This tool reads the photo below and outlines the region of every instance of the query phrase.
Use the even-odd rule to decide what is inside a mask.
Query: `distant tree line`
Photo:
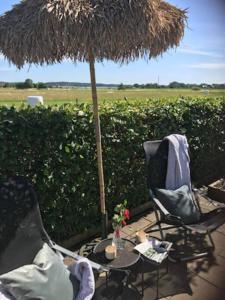
[[[13,83],[5,82],[0,84],[3,88],[8,88],[13,87],[19,89],[28,89],[33,88],[42,89],[46,89],[47,87],[46,83],[41,82],[35,83],[30,79],[27,79],[23,82],[17,82]]]
[[[118,90],[133,89],[159,89],[163,88],[184,89],[191,89],[195,90],[204,89],[212,89],[210,88],[219,89],[225,89],[225,84],[208,84],[204,83],[198,84],[187,84],[175,81],[174,81],[166,85],[160,85],[156,83],[138,84],[136,83],[132,85],[126,85],[122,83],[118,86]]]
[[[117,88],[118,90],[133,89],[160,89],[164,88],[179,89],[191,89],[195,90],[204,89],[225,89],[225,84],[209,84],[205,83],[197,84],[191,84],[174,81],[166,85],[161,85],[157,83],[153,83],[141,84],[136,83],[132,85],[122,83],[118,85],[119,84],[103,84],[101,83],[97,84],[97,87],[102,88]],[[70,82],[48,82],[44,83],[42,82],[34,83],[31,79],[27,79],[23,82],[0,82],[0,87],[7,88],[11,87],[19,89],[28,89],[32,88],[43,89],[49,88],[78,87],[83,87],[85,88],[90,87],[90,83]]]
[[[76,82],[68,82],[64,81],[56,82],[44,82],[46,83],[41,82],[35,83],[30,79],[26,79],[25,82],[1,82],[0,80],[0,87],[4,87],[6,88],[11,87],[20,89],[33,88],[70,88],[72,87],[77,88],[81,87],[86,88],[90,88],[92,84],[88,83]],[[109,84],[97,83],[97,87],[102,88],[118,88],[118,84]]]
[[[75,82],[71,82],[61,81],[59,82],[46,82],[46,85],[49,87],[59,88],[64,87],[77,87],[90,88],[91,86],[91,84],[89,83]],[[118,84],[112,84],[96,83],[97,87],[104,88],[118,88]]]

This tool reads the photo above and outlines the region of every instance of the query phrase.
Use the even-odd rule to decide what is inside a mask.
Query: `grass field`
[[[23,103],[26,103],[26,97],[29,96],[36,95],[43,96],[45,104],[50,105],[57,104],[83,102],[91,102],[91,90],[88,88],[58,89],[39,90],[35,89],[23,90],[19,90],[11,88],[0,88],[0,105],[15,105],[17,106]],[[196,91],[188,89],[132,89],[128,90],[106,89],[98,89],[98,96],[100,101],[110,101],[122,99],[125,97],[129,100],[143,99],[144,100],[148,98],[170,98],[180,96],[188,96],[195,97],[202,96],[209,97],[225,96],[225,90],[221,89],[216,90],[210,90],[207,95],[201,90]]]

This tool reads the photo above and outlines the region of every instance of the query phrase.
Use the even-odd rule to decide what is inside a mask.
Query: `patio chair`
[[[156,218],[156,224],[158,228],[157,230],[151,229],[147,232],[159,231],[162,240],[165,239],[165,230],[169,230],[175,228],[179,228],[184,234],[184,246],[186,247],[188,242],[187,239],[187,233],[195,232],[200,235],[204,235],[208,236],[211,246],[204,250],[203,252],[186,256],[179,255],[174,261],[180,260],[184,261],[203,257],[211,253],[214,248],[213,240],[210,233],[215,230],[220,226],[225,223],[225,208],[218,208],[206,213],[202,213],[199,203],[199,193],[197,189],[192,189],[192,199],[196,208],[199,213],[199,220],[196,222],[186,224],[180,215],[175,215],[168,211],[162,203],[156,196],[157,189],[165,189],[167,169],[169,144],[168,140],[164,139],[165,140],[146,141],[143,145],[146,157],[147,175],[147,185],[149,190],[150,200],[152,204]]]
[[[84,258],[54,243],[48,235],[43,226],[37,196],[31,184],[23,179],[15,177],[8,180],[0,184],[0,281],[4,283],[1,277],[15,270],[19,270],[22,266],[32,265],[34,259],[45,244],[55,256],[54,252],[58,254],[61,253],[78,261]],[[99,272],[103,271],[101,265],[90,261],[91,267]],[[62,273],[64,268],[63,263],[62,264]]]

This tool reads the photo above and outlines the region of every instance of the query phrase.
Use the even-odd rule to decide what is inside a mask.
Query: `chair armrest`
[[[195,193],[199,193],[199,190],[197,188],[193,188],[192,186],[192,192]]]
[[[160,210],[164,215],[167,220],[173,223],[177,223],[181,225],[185,225],[184,224],[181,218],[178,216],[173,215],[170,213],[168,211],[157,198],[153,197],[153,200],[154,202]]]
[[[200,196],[205,196],[206,194],[206,192],[204,191],[200,191],[200,190],[196,188],[192,188],[192,191],[196,197],[197,198],[198,198],[200,194]]]
[[[52,241],[51,242],[51,246],[54,250],[58,251],[63,254],[73,258],[73,259],[78,260],[84,258],[83,256],[79,256],[79,255],[73,252],[58,245]],[[92,261],[88,259],[92,268],[100,272],[104,272],[109,270],[107,269],[101,265]]]
[[[154,202],[163,214],[166,216],[170,215],[170,213],[168,211],[157,198],[154,197],[152,198]]]
[[[181,218],[181,217],[170,214],[171,215],[166,216],[166,220],[172,223],[173,224],[184,226],[185,225]]]

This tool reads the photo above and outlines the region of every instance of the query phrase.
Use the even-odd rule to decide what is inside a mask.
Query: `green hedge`
[[[45,225],[50,235],[58,241],[68,238],[73,235],[100,225],[99,196],[92,107],[83,105],[75,106],[66,105],[59,107],[39,107],[34,109],[22,107],[18,110],[13,108],[0,107],[0,179],[14,174],[24,176],[34,182],[38,192]],[[158,139],[172,133],[186,134],[190,143],[192,174],[194,182],[203,183],[209,179],[223,175],[225,171],[225,99],[188,99],[184,100],[150,100],[128,103],[124,101],[101,105],[101,121],[103,141],[103,152],[107,207],[110,213],[116,204],[126,198],[131,208],[148,201],[148,195],[146,187],[144,154],[142,144],[145,140]]]

